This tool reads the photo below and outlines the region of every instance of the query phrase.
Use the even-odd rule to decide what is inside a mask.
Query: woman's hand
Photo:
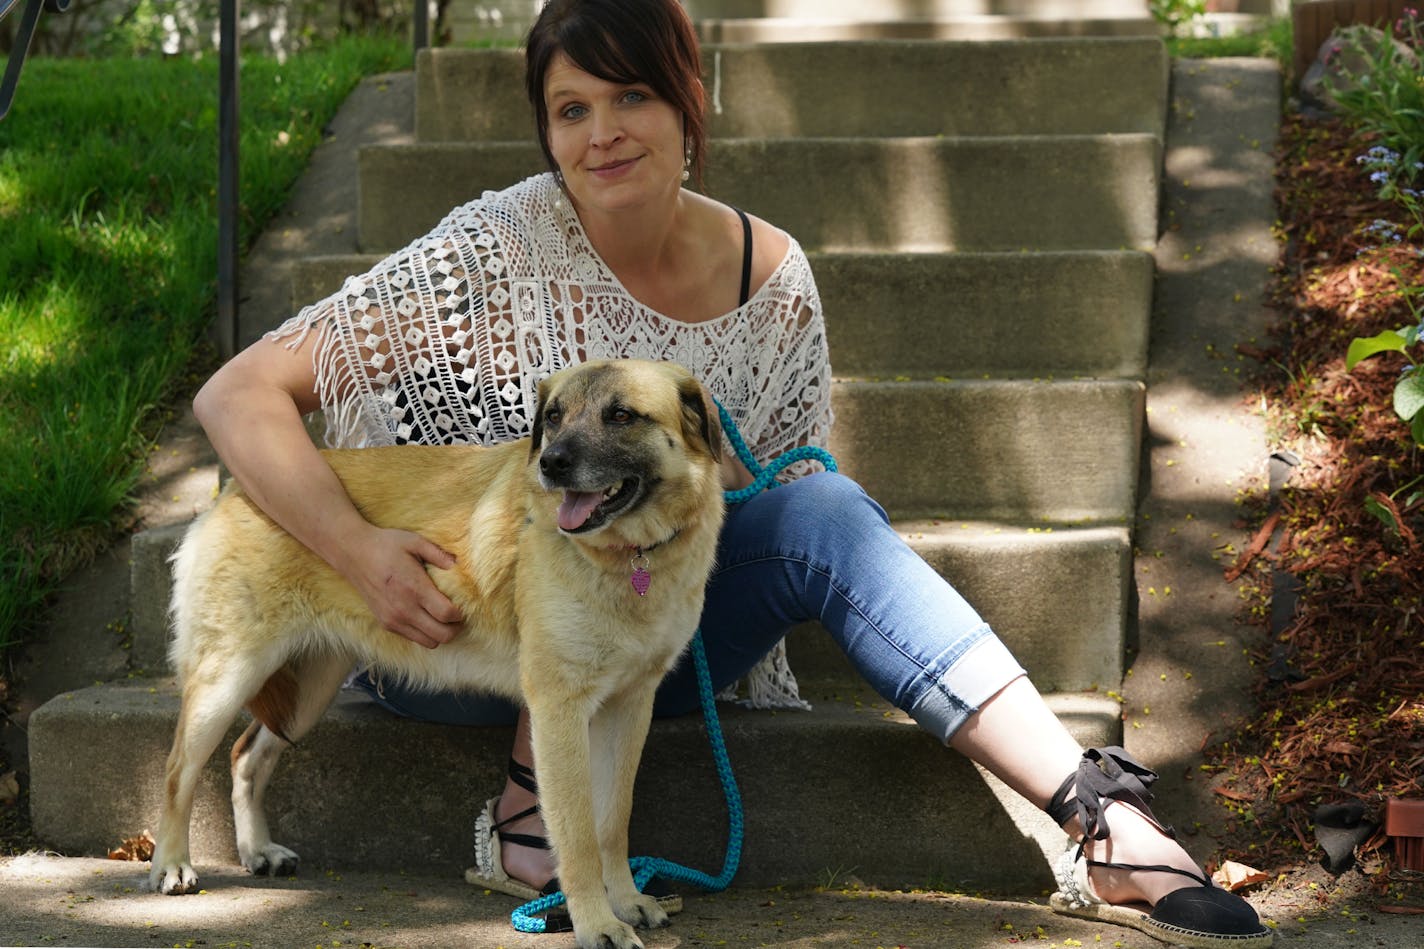
[[[373,527],[368,535],[337,568],[356,589],[384,628],[426,648],[432,649],[449,641],[462,629],[463,617],[458,608],[435,585],[425,565],[450,570],[457,561],[453,555],[418,534],[406,531]]]
[[[319,407],[310,338],[295,351],[268,339],[257,341],[218,370],[195,397],[194,410],[221,458],[258,507],[351,583],[383,627],[429,649],[449,641],[460,630],[462,617],[455,605],[436,588],[425,565],[448,569],[456,563],[453,555],[415,533],[379,528],[369,523],[353,505],[344,488],[312,442],[300,416]]]

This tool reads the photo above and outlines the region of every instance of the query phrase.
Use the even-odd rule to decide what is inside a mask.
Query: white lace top
[[[545,173],[455,209],[430,233],[386,258],[364,275],[350,277],[339,291],[301,311],[269,335],[295,346],[315,331],[314,365],[331,447],[356,447],[401,444],[492,444],[529,435],[539,381],[562,367],[591,359],[635,357],[679,362],[703,381],[730,413],[758,461],[763,463],[800,444],[824,446],[831,426],[829,362],[820,299],[805,255],[795,240],[769,279],[738,309],[709,321],[687,324],[662,315],[635,300],[594,250],[551,174]],[[748,677],[748,701],[757,707],[803,706],[781,645]]]

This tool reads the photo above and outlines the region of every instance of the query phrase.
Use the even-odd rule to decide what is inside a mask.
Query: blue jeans
[[[713,685],[718,691],[743,677],[793,626],[815,619],[828,630],[869,685],[944,743],[984,701],[1025,673],[977,612],[897,535],[884,511],[853,481],[835,473],[817,473],[776,488],[728,509],[700,623]],[[506,700],[469,693],[424,693],[387,680],[379,690],[362,674],[354,683],[394,713],[424,720],[458,724],[512,724],[518,709]],[[699,707],[696,677],[689,653],[661,683],[654,708],[657,716],[681,715]]]

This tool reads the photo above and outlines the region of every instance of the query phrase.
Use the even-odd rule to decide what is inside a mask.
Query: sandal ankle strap
[[[539,813],[541,806],[537,803],[490,825],[490,830],[499,836],[501,842],[535,849],[552,850],[551,845],[547,838],[539,835],[525,834],[503,831],[505,826]],[[511,756],[508,761],[508,777],[511,782],[532,794],[538,795],[534,769],[519,762]]]
[[[1104,814],[1107,804],[1113,801],[1127,803],[1139,811],[1162,833],[1175,839],[1175,832],[1156,819],[1149,806],[1153,798],[1150,789],[1157,779],[1157,774],[1139,763],[1118,745],[1085,750],[1076,772],[1068,775],[1050,800],[1045,810],[1060,827],[1077,815],[1082,826],[1085,839],[1102,840],[1109,836],[1110,830]]]
[[[532,794],[538,795],[537,784],[533,768],[518,761],[511,756],[508,760],[507,768],[508,780]]]
[[[1113,862],[1097,861],[1084,857],[1085,864],[1089,867],[1134,871],[1168,872],[1184,876],[1203,886],[1210,888],[1213,884],[1208,876],[1192,872],[1176,867],[1164,865],[1143,865]]]

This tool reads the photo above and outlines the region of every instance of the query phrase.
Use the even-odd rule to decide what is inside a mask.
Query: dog
[[[540,383],[531,437],[498,446],[405,446],[322,452],[362,514],[375,524],[417,532],[457,556],[453,569],[428,568],[436,586],[463,611],[464,629],[433,651],[383,629],[352,585],[265,515],[240,489],[230,483],[212,509],[192,524],[174,555],[172,660],[182,686],[181,709],[166,770],[165,800],[149,877],[153,890],[176,895],[198,890],[188,848],[191,807],[199,773],[244,705],[255,718],[232,749],[234,818],[240,862],[253,873],[288,873],[298,855],[271,840],[261,802],[279,752],[313,727],[356,663],[434,690],[482,690],[520,700],[529,710],[542,807],[579,947],[641,947],[633,928],[668,924],[656,900],[637,893],[627,862],[627,832],[635,772],[648,730],[656,687],[687,647],[698,624],[724,512],[720,468],[722,449],[717,409],[699,381],[676,364],[629,360],[584,363],[558,372]]]

